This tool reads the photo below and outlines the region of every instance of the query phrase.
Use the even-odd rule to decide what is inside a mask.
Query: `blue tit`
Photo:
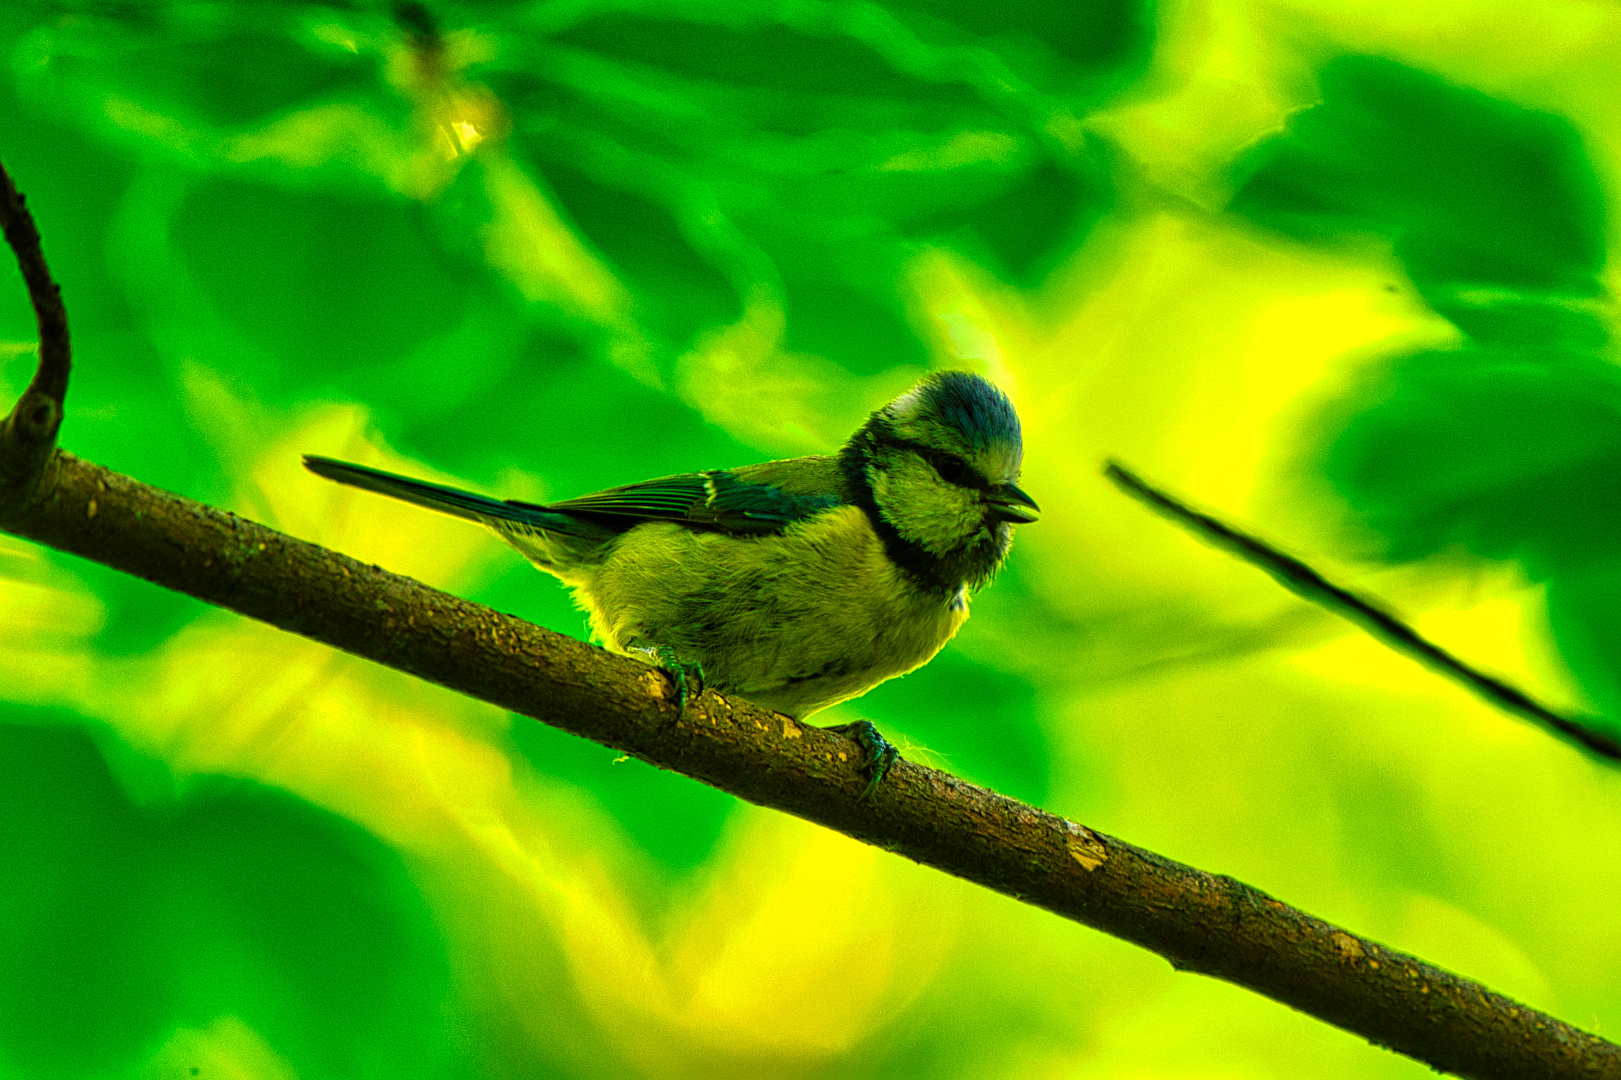
[[[926,664],[955,634],[969,615],[969,595],[990,582],[1010,551],[1013,525],[1036,521],[1037,504],[1017,486],[1023,459],[1018,415],[1004,393],[976,374],[950,371],[930,375],[871,415],[837,453],[663,477],[542,505],[500,500],[317,456],[305,456],[306,467],[324,477],[482,523],[569,588],[589,618],[593,638],[611,650],[652,660],[668,670],[684,703],[688,677],[800,720]],[[873,785],[897,756],[869,722],[842,727],[865,747]]]

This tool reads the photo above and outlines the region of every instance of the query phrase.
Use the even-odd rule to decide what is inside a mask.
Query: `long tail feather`
[[[497,500],[470,492],[315,455],[305,455],[303,461],[309,470],[330,480],[397,498],[414,504],[485,524],[495,521],[511,521],[543,529],[567,529],[572,520],[566,515],[530,505]]]

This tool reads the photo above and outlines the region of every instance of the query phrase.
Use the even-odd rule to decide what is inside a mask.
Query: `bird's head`
[[[1016,486],[1022,463],[1022,440],[1018,415],[1005,395],[983,378],[964,372],[933,373],[872,415],[841,452],[842,470],[860,497],[869,496],[882,522],[894,531],[908,568],[939,584],[977,588],[988,582],[1005,558],[1011,542],[1011,524],[1036,522],[1037,503]]]

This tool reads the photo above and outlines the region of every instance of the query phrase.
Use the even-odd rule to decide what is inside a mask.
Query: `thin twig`
[[[38,368],[29,389],[46,395],[60,407],[64,402],[68,384],[71,354],[67,318],[59,287],[51,275],[44,256],[41,238],[23,195],[18,191],[5,167],[0,163],[0,222],[7,242],[14,251],[36,315],[40,343]]]
[[[71,363],[71,352],[66,312],[59,289],[48,268],[37,229],[23,197],[4,168],[0,164],[0,229],[14,252],[27,287],[39,329],[39,360],[32,382],[0,426],[0,493],[11,506],[25,505],[35,497],[53,451],[61,422]]]
[[[1377,640],[1460,683],[1496,707],[1549,727],[1603,758],[1621,762],[1621,740],[1549,708],[1507,682],[1477,670],[1426,639],[1376,601],[1365,598],[1327,580],[1308,565],[1281,552],[1261,540],[1194,509],[1146,482],[1115,460],[1106,462],[1104,474],[1128,494],[1186,527],[1207,541],[1266,571],[1288,590],[1357,624]]]

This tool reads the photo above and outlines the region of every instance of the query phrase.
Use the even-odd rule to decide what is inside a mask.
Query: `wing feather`
[[[788,492],[770,483],[750,482],[729,471],[710,471],[669,476],[606,490],[546,505],[549,511],[604,514],[643,519],[674,520],[739,532],[772,532],[840,503],[838,495]]]
[[[805,482],[803,477],[789,487],[779,486],[752,466],[745,475],[728,471],[678,474],[609,489],[546,505],[501,500],[310,454],[304,458],[306,466],[321,476],[487,524],[512,523],[535,529],[567,533],[589,533],[602,528],[617,532],[644,520],[667,520],[739,533],[778,532],[794,522],[841,504],[839,495]]]

